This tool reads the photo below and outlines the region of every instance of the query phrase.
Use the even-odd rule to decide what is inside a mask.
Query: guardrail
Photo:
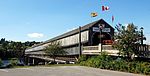
[[[97,46],[87,46],[82,48],[84,49],[82,50],[98,50],[100,48]]]
[[[94,54],[92,55],[96,54],[100,54],[101,52],[100,48],[101,50],[101,46],[100,45],[98,46],[87,46],[83,47],[82,55],[83,54]],[[108,53],[110,55],[117,55],[117,54],[119,51],[113,48],[112,45],[102,45],[102,51],[104,51]]]

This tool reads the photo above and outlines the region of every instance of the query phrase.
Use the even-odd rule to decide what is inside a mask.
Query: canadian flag
[[[111,9],[107,6],[102,6],[102,11],[105,11]]]

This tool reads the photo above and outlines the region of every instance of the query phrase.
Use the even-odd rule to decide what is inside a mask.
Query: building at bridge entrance
[[[25,54],[27,56],[25,57],[38,58],[42,59],[42,55],[43,57],[45,53],[44,54],[43,50],[45,47],[46,46],[52,42],[58,41],[61,42],[62,47],[69,53],[65,56],[67,57],[71,57],[78,56],[80,54],[85,54],[89,55],[87,54],[93,55],[98,54],[102,51],[107,50],[109,48],[111,48],[111,45],[113,41],[114,32],[114,28],[102,19],[101,19],[99,20],[98,20],[94,22],[88,24],[78,28],[65,33],[61,35],[55,37],[44,42],[33,46],[25,50]],[[111,49],[110,52],[114,53]]]

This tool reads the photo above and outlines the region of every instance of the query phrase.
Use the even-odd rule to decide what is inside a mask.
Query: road
[[[145,76],[143,75],[134,74],[128,73],[120,72],[105,70],[94,68],[87,67],[81,66],[57,66],[55,67],[38,67],[22,68],[6,69],[0,69],[0,76]]]

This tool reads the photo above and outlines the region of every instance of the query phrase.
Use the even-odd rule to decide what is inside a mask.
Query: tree
[[[1,58],[5,58],[7,54],[7,52],[8,46],[7,46],[9,42],[4,39],[6,38],[2,38],[0,41],[0,56]]]
[[[137,54],[138,50],[137,49],[137,45],[141,44],[140,43],[140,36],[141,38],[140,33],[135,25],[132,23],[133,24],[128,24],[128,26],[127,27],[120,25],[122,24],[116,25],[117,32],[115,36],[114,37],[115,40],[118,40],[114,42],[114,43],[113,47],[117,49],[118,51],[119,49],[119,54],[123,55],[124,56],[128,56],[126,57],[132,58],[132,56]]]
[[[67,53],[61,46],[59,42],[54,42],[52,43],[46,47],[45,48],[44,50],[46,54],[47,54],[53,58],[54,60],[54,64],[55,62],[56,56],[62,55],[66,55]]]
[[[0,58],[0,67],[2,64],[2,60]]]
[[[4,39],[6,38],[2,38],[1,40],[0,38],[0,58],[4,59],[13,58],[20,58],[20,59],[24,56],[24,52],[27,47],[31,47],[31,46],[39,43],[41,42],[34,42],[36,41],[29,42],[29,41],[22,43],[22,42],[8,41]]]

